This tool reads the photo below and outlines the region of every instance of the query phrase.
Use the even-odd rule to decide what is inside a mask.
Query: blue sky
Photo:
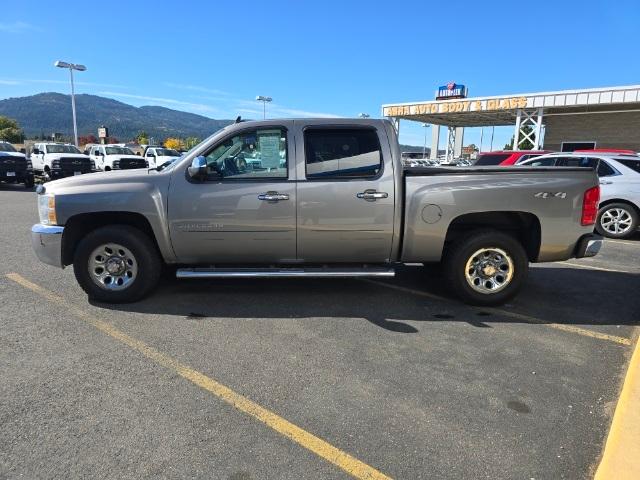
[[[96,2],[65,1],[63,6],[42,1],[6,0],[0,20],[0,44],[4,45],[0,81],[0,99],[48,91],[69,92],[67,73],[52,66],[56,59],[85,64],[89,70],[77,75],[77,91],[110,97],[134,105],[160,105],[216,118],[261,117],[261,109],[254,99],[257,94],[270,95],[274,100],[267,110],[270,116],[355,116],[362,111],[378,117],[383,103],[431,100],[438,85],[451,81],[468,85],[470,96],[495,95],[640,83],[640,1],[465,1],[438,2],[418,1],[260,1],[180,2],[122,1]],[[418,123],[402,122],[401,142],[422,145],[425,131]],[[497,129],[493,148],[501,147],[511,136],[512,128]],[[464,143],[479,143],[480,129],[467,130]],[[485,128],[484,145],[487,150],[489,134]]]

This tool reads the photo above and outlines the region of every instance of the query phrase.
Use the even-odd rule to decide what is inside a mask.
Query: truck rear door
[[[337,121],[335,125],[328,125],[325,120],[320,123],[296,121],[297,187],[297,260],[308,263],[327,262],[355,262],[376,263],[389,262],[394,230],[394,205],[395,201],[394,174],[390,159],[389,143],[384,130],[377,128],[375,124],[357,123],[351,124]]]

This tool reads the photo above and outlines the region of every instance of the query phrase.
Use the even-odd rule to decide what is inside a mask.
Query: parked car
[[[134,154],[129,148],[117,145],[108,145],[94,145],[90,148],[89,155],[91,159],[95,164],[97,169],[105,171],[143,168],[147,168],[147,162],[141,157]]]
[[[496,306],[514,296],[524,284],[529,262],[545,262],[596,255],[603,238],[593,233],[599,195],[598,178],[591,169],[436,167],[403,169],[396,130],[388,120],[362,119],[305,119],[246,122],[229,125],[162,170],[137,170],[64,179],[37,188],[40,223],[32,227],[32,246],[42,262],[61,267],[72,264],[77,281],[92,299],[108,302],[136,301],[150,292],[157,284],[163,264],[176,265],[178,278],[305,277],[393,277],[396,266],[405,263],[442,262],[451,290],[467,303]],[[244,158],[257,150],[260,164],[249,164]]]
[[[31,161],[25,158],[25,154],[17,151],[13,145],[7,142],[0,141],[0,182],[11,183],[20,183],[24,184],[26,188],[32,188],[34,185],[34,174]]]
[[[155,168],[171,160],[179,158],[181,155],[178,151],[158,146],[149,146],[144,149],[143,156],[147,163],[149,168]]]
[[[89,173],[95,170],[95,166],[88,155],[81,153],[73,144],[53,143],[35,143],[30,158],[35,172],[42,174],[51,179],[56,179]]]
[[[509,166],[550,152],[551,151],[539,150],[536,151],[532,150],[520,150],[516,151],[510,150],[506,150],[500,151],[483,152],[479,153],[477,159],[472,163],[477,166]]]
[[[518,165],[549,167],[553,166],[588,167],[596,171],[600,180],[601,194],[596,229],[600,234],[612,238],[627,238],[634,234],[639,227],[640,209],[640,158],[636,155],[625,155],[606,153],[575,152],[571,153],[558,153],[542,156],[523,162]]]

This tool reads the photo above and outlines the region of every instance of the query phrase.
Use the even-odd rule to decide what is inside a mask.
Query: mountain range
[[[86,94],[77,94],[75,98],[77,115],[78,135],[83,136],[91,134],[98,136],[97,128],[103,125],[108,127],[110,136],[122,141],[132,140],[142,130],[159,142],[168,137],[196,137],[203,139],[232,122],[232,120],[218,120],[199,115],[158,106],[147,106],[137,107],[109,98]],[[47,92],[30,96],[11,98],[0,100],[0,116],[4,116],[17,120],[27,138],[44,137],[50,138],[53,133],[59,133],[71,139],[73,134],[71,103],[69,95],[52,92]],[[401,151],[422,152],[423,146],[400,145]]]
[[[159,140],[169,137],[185,138],[191,136],[204,138],[233,122],[229,120],[218,120],[199,115],[157,106],[147,106],[137,107],[123,103],[113,99],[87,94],[77,94],[75,98],[79,136],[92,134],[97,136],[97,128],[103,125],[109,128],[109,135],[123,142],[132,139],[141,131]],[[72,113],[70,95],[51,92],[47,92],[29,96],[0,100],[0,116],[4,116],[17,120],[27,138],[44,135],[48,137],[53,133],[60,133],[71,138],[73,134]]]

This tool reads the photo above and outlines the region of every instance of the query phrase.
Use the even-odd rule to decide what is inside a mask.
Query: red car
[[[483,152],[479,154],[474,164],[477,166],[505,166],[514,165],[520,161],[522,161],[548,153],[552,153],[551,151],[535,150],[522,150],[518,151],[507,150],[503,151],[499,151]]]

